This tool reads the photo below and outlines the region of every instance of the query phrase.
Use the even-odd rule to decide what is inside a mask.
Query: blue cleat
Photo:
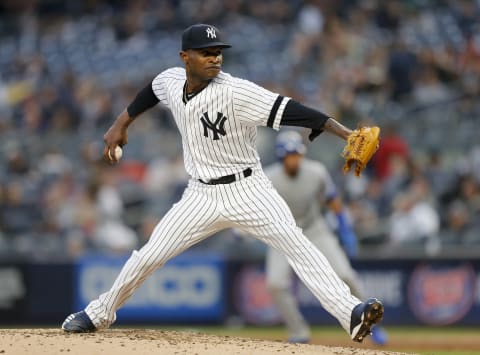
[[[386,344],[388,340],[388,336],[386,331],[383,328],[379,327],[373,327],[371,336],[374,343],[378,345],[384,345]]]
[[[384,309],[383,304],[379,300],[375,298],[370,298],[366,302],[358,304],[352,311],[350,329],[350,334],[353,341],[358,342],[362,342],[364,338],[372,333],[372,328],[376,323],[380,322],[383,317]]]
[[[76,313],[69,315],[65,320],[62,325],[62,329],[67,332],[76,333],[84,333],[95,332],[96,328],[84,310]]]
[[[306,337],[292,337],[288,339],[288,343],[289,343],[296,344],[294,343],[301,344],[306,344],[310,343],[310,338]]]

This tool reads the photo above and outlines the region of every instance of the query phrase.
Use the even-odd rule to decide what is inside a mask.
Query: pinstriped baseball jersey
[[[186,80],[185,68],[171,68],[159,74],[152,82],[152,89],[159,100],[171,110],[182,137],[182,141],[185,167],[188,174],[197,179],[207,180],[237,173],[247,168],[258,167],[260,161],[256,148],[257,126],[266,126],[278,129],[285,106],[289,99],[272,92],[249,81],[237,78],[226,73],[221,72],[198,94],[186,102],[183,98],[183,91]]]

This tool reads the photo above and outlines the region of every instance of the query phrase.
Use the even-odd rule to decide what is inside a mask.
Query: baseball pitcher
[[[225,228],[237,228],[244,231],[284,254],[293,269],[321,303],[324,308],[336,318],[354,341],[361,342],[370,332],[373,325],[381,320],[383,313],[383,304],[374,298],[362,302],[350,292],[349,288],[336,274],[326,259],[297,226],[290,210],[263,172],[256,148],[257,126],[265,126],[278,130],[281,125],[311,128],[310,140],[325,130],[347,141],[345,153],[346,171],[356,164],[356,172],[360,173],[378,145],[378,129],[372,128],[352,131],[327,115],[252,83],[221,71],[222,51],[231,46],[222,41],[220,31],[212,25],[198,24],[189,27],[183,32],[180,56],[184,66],[167,69],[155,77],[152,82],[142,89],[128,106],[115,120],[104,136],[104,158],[113,164],[118,161],[115,151],[117,146],[125,146],[128,141],[128,127],[144,112],[159,103],[170,109],[181,134],[185,168],[191,177],[180,201],[174,204],[154,229],[148,242],[139,250],[133,251],[111,288],[89,303],[86,309],[68,316],[61,327],[67,332],[89,332],[108,327],[116,320],[116,312],[129,298],[148,276],[170,259],[211,235]]]

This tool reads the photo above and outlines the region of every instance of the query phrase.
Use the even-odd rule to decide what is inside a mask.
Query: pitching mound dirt
[[[317,345],[305,345],[223,336],[208,335],[203,333],[150,330],[110,330],[89,334],[68,334],[56,329],[9,329],[0,331],[0,354],[12,355],[17,354],[47,354],[80,355],[113,354],[118,355],[129,354],[179,354],[218,355],[247,354],[252,355],[273,354],[352,355],[380,355],[401,354],[392,352],[352,348],[328,347]]]

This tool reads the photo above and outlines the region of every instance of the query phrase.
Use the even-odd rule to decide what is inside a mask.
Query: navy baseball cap
[[[222,43],[220,31],[215,27],[211,25],[205,24],[195,24],[185,29],[182,35],[182,50],[193,49],[197,49],[211,47],[216,47],[229,48],[232,46],[223,42]]]

